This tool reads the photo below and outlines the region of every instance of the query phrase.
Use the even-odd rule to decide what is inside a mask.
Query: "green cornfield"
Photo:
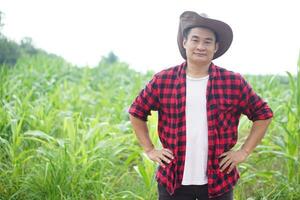
[[[21,58],[14,67],[0,66],[0,200],[25,200],[48,199],[75,200],[79,199],[88,200],[143,199],[148,200],[157,199],[155,175],[156,165],[146,158],[138,144],[130,124],[127,111],[132,101],[141,89],[151,77],[153,72],[142,74],[131,69],[124,63],[117,62],[112,64],[103,63],[93,68],[79,68],[68,63],[61,59],[39,55]],[[252,85],[256,92],[266,100],[274,111],[274,118],[264,139],[251,155],[246,162],[239,165],[241,177],[235,190],[235,200],[273,199],[284,200],[300,200],[300,63],[299,59],[298,64],[298,72],[295,76],[287,72],[285,76],[273,75],[256,76],[252,75],[246,76],[247,81]],[[251,124],[246,117],[242,117],[240,122],[238,147],[245,139],[249,131]],[[159,142],[156,130],[157,113],[153,112],[149,120],[149,124],[152,140],[159,146]]]

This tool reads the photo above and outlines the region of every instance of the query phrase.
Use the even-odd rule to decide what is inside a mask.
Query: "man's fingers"
[[[165,168],[165,165],[159,157],[157,159],[156,157],[156,162],[161,166],[164,168]]]
[[[166,163],[170,163],[172,161],[170,160],[165,156],[163,155],[159,158]]]
[[[163,167],[165,167],[165,164],[169,164],[174,157],[172,151],[168,149],[163,149],[161,150],[154,150],[150,152],[147,154],[151,160],[157,163]]]
[[[247,156],[247,154],[245,157],[245,153],[241,151],[227,151],[218,157],[222,159],[219,164],[220,169],[223,173],[226,170],[227,173],[230,173],[234,168],[236,166],[240,163],[244,161]]]
[[[173,156],[173,152],[169,149],[166,148],[162,149],[162,152],[168,153],[169,155]]]
[[[162,151],[162,155],[163,155],[171,159],[175,158],[174,157],[172,152],[168,151],[164,150],[166,151]]]
[[[232,161],[229,159],[224,163],[223,167],[221,164],[222,168],[221,166],[221,171],[224,171],[230,164],[231,166]]]
[[[219,165],[220,165],[221,168],[230,158],[231,157],[227,156],[225,157],[224,157],[221,161]]]
[[[236,163],[232,162],[228,170],[227,169],[227,174],[228,174],[232,171],[235,166],[235,164]]]
[[[218,157],[221,158],[227,156],[230,152],[231,151],[226,151],[228,152],[225,152]]]
[[[173,158],[173,155],[171,154],[167,151],[162,151],[162,153],[160,157],[161,160],[166,163],[170,163]]]

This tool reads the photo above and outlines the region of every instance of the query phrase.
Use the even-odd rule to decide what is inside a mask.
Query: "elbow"
[[[131,123],[138,122],[136,121],[140,122],[143,121],[141,122],[145,122],[148,120],[146,119],[145,119],[139,116],[135,115],[134,115],[130,113],[129,116],[129,120],[130,118]]]

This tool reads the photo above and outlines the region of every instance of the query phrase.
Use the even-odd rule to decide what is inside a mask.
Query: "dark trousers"
[[[233,200],[233,190],[230,191],[218,197],[210,199],[208,197],[208,189],[207,184],[205,185],[184,185],[177,189],[173,195],[172,196],[166,191],[165,187],[159,184],[158,183],[158,188],[159,200],[207,200]]]

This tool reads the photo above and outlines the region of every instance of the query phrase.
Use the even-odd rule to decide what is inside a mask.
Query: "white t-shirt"
[[[192,78],[187,75],[186,82],[186,151],[184,171],[183,176],[182,185],[200,185],[207,184],[207,168],[208,146],[208,130],[207,121],[206,98],[206,94],[207,84],[209,76],[204,77],[200,78]]]

